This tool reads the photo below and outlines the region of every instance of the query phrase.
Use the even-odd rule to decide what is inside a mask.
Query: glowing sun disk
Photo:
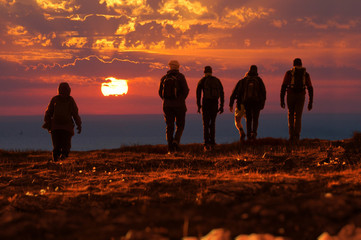
[[[104,96],[118,96],[122,95],[127,94],[128,90],[128,87],[127,80],[121,79],[117,79],[113,77],[110,77],[106,78],[104,83],[102,83],[101,87],[101,91]]]

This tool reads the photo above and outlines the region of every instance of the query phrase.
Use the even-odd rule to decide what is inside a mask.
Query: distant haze
[[[123,145],[166,144],[165,129],[165,124],[162,113],[152,115],[103,115],[99,116],[89,115],[83,115],[83,129],[81,135],[75,134],[72,140],[72,150],[79,150],[109,149],[118,148]],[[41,128],[43,116],[4,116],[0,118],[0,149],[7,150],[52,150],[50,134],[45,130]],[[315,138],[331,140],[340,140],[353,137],[352,136],[355,131],[361,132],[361,114],[316,114],[312,113],[304,116],[301,135],[301,139],[306,138]],[[287,139],[288,135],[287,118],[286,114],[261,114],[258,132],[258,137],[263,138],[269,137]],[[216,121],[216,142],[219,144],[239,141],[239,135],[237,130],[234,125],[234,117],[230,114],[221,114]],[[181,143],[183,144],[196,143],[203,143],[203,135],[202,118],[200,114],[188,114],[186,118],[186,124]]]

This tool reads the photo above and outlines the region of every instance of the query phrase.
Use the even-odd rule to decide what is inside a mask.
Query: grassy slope
[[[50,165],[46,162],[51,156],[49,152],[12,152],[0,151],[0,239],[113,239],[119,239],[130,230],[142,231],[146,236],[140,238],[153,239],[181,239],[184,235],[201,236],[216,228],[223,227],[230,230],[233,237],[239,234],[262,233],[269,233],[294,239],[316,239],[324,230],[334,235],[345,225],[351,222],[361,227],[361,192],[360,137],[356,135],[352,140],[336,142],[313,140],[302,140],[298,146],[291,146],[282,139],[262,139],[253,144],[246,144],[240,147],[237,143],[220,145],[215,152],[204,154],[200,144],[185,145],[181,153],[174,155],[165,155],[165,146],[141,146],[123,147],[119,149],[82,152],[73,152],[68,160],[56,165]]]

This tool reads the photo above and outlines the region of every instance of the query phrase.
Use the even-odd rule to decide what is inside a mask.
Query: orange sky
[[[361,68],[359,63],[361,59],[361,18],[359,12],[361,1],[349,0],[306,0],[302,1],[260,0],[230,1],[211,0],[72,0],[0,0],[0,110],[0,115],[31,115],[43,113],[51,97],[56,94],[58,82],[68,81],[72,88],[72,94],[78,104],[81,114],[149,114],[162,112],[161,101],[157,94],[159,80],[167,72],[167,64],[170,59],[178,59],[191,91],[187,101],[188,111],[195,114],[195,86],[202,76],[204,65],[211,65],[216,76],[220,78],[224,86],[227,106],[232,89],[237,81],[242,78],[251,64],[256,64],[267,88],[267,100],[264,112],[281,112],[279,105],[279,92],[284,73],[292,67],[292,59],[300,57],[311,76],[315,91],[314,112],[359,113],[361,98]],[[127,95],[115,97],[104,97],[101,92],[101,84],[109,77],[128,80],[129,90]]]

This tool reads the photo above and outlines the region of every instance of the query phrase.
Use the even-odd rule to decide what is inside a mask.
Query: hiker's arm
[[[262,97],[262,101],[263,99],[265,102],[266,98],[266,90],[265,85],[262,79],[260,77],[260,88]]]
[[[310,75],[308,74],[306,74],[306,86],[308,91],[309,99],[308,109],[310,110],[312,109],[313,101],[314,92],[310,77]]]
[[[163,99],[162,93],[163,91],[163,82],[165,77],[162,77],[160,81],[159,90],[158,95],[159,93],[160,98]]]
[[[288,86],[290,83],[290,79],[289,72],[285,72],[287,73],[285,74],[281,88],[280,97],[281,107],[284,108],[285,108],[285,102],[284,97],[285,99],[286,90]]]
[[[196,92],[196,98],[198,110],[201,108],[201,94],[203,87],[204,84],[202,83],[204,82],[203,78],[198,82]]]
[[[223,86],[220,80],[218,79],[220,87],[220,108],[223,109],[224,105],[224,91]]]
[[[54,111],[54,97],[53,97],[50,102],[45,112],[44,118],[44,122],[42,126],[42,128],[47,129],[49,132],[51,129],[51,119],[53,115]]]
[[[79,114],[78,108],[76,103],[74,99],[72,97],[72,116],[77,126],[78,132],[79,133],[80,133],[82,128],[82,122],[80,117]]]
[[[262,104],[261,109],[263,109],[265,105],[266,97],[266,90],[265,85],[262,79],[261,80],[261,84],[262,98]]]
[[[52,116],[53,116],[54,110],[54,98],[52,98],[45,112],[44,121],[45,123],[49,123],[50,124]]]
[[[237,97],[236,95],[237,103],[237,108],[240,109],[241,109],[241,104],[243,104],[243,95],[245,86],[244,85],[246,80],[244,79],[246,78],[244,78],[239,81],[239,87],[238,85],[236,92],[237,90]]]
[[[231,96],[230,97],[229,107],[232,108],[233,108],[234,102],[237,97],[237,90],[239,86],[240,80],[236,85],[232,92]]]
[[[189,88],[187,84],[187,82],[184,75],[182,74],[181,75],[182,92],[183,92],[182,94],[184,99],[186,99],[189,93]]]

